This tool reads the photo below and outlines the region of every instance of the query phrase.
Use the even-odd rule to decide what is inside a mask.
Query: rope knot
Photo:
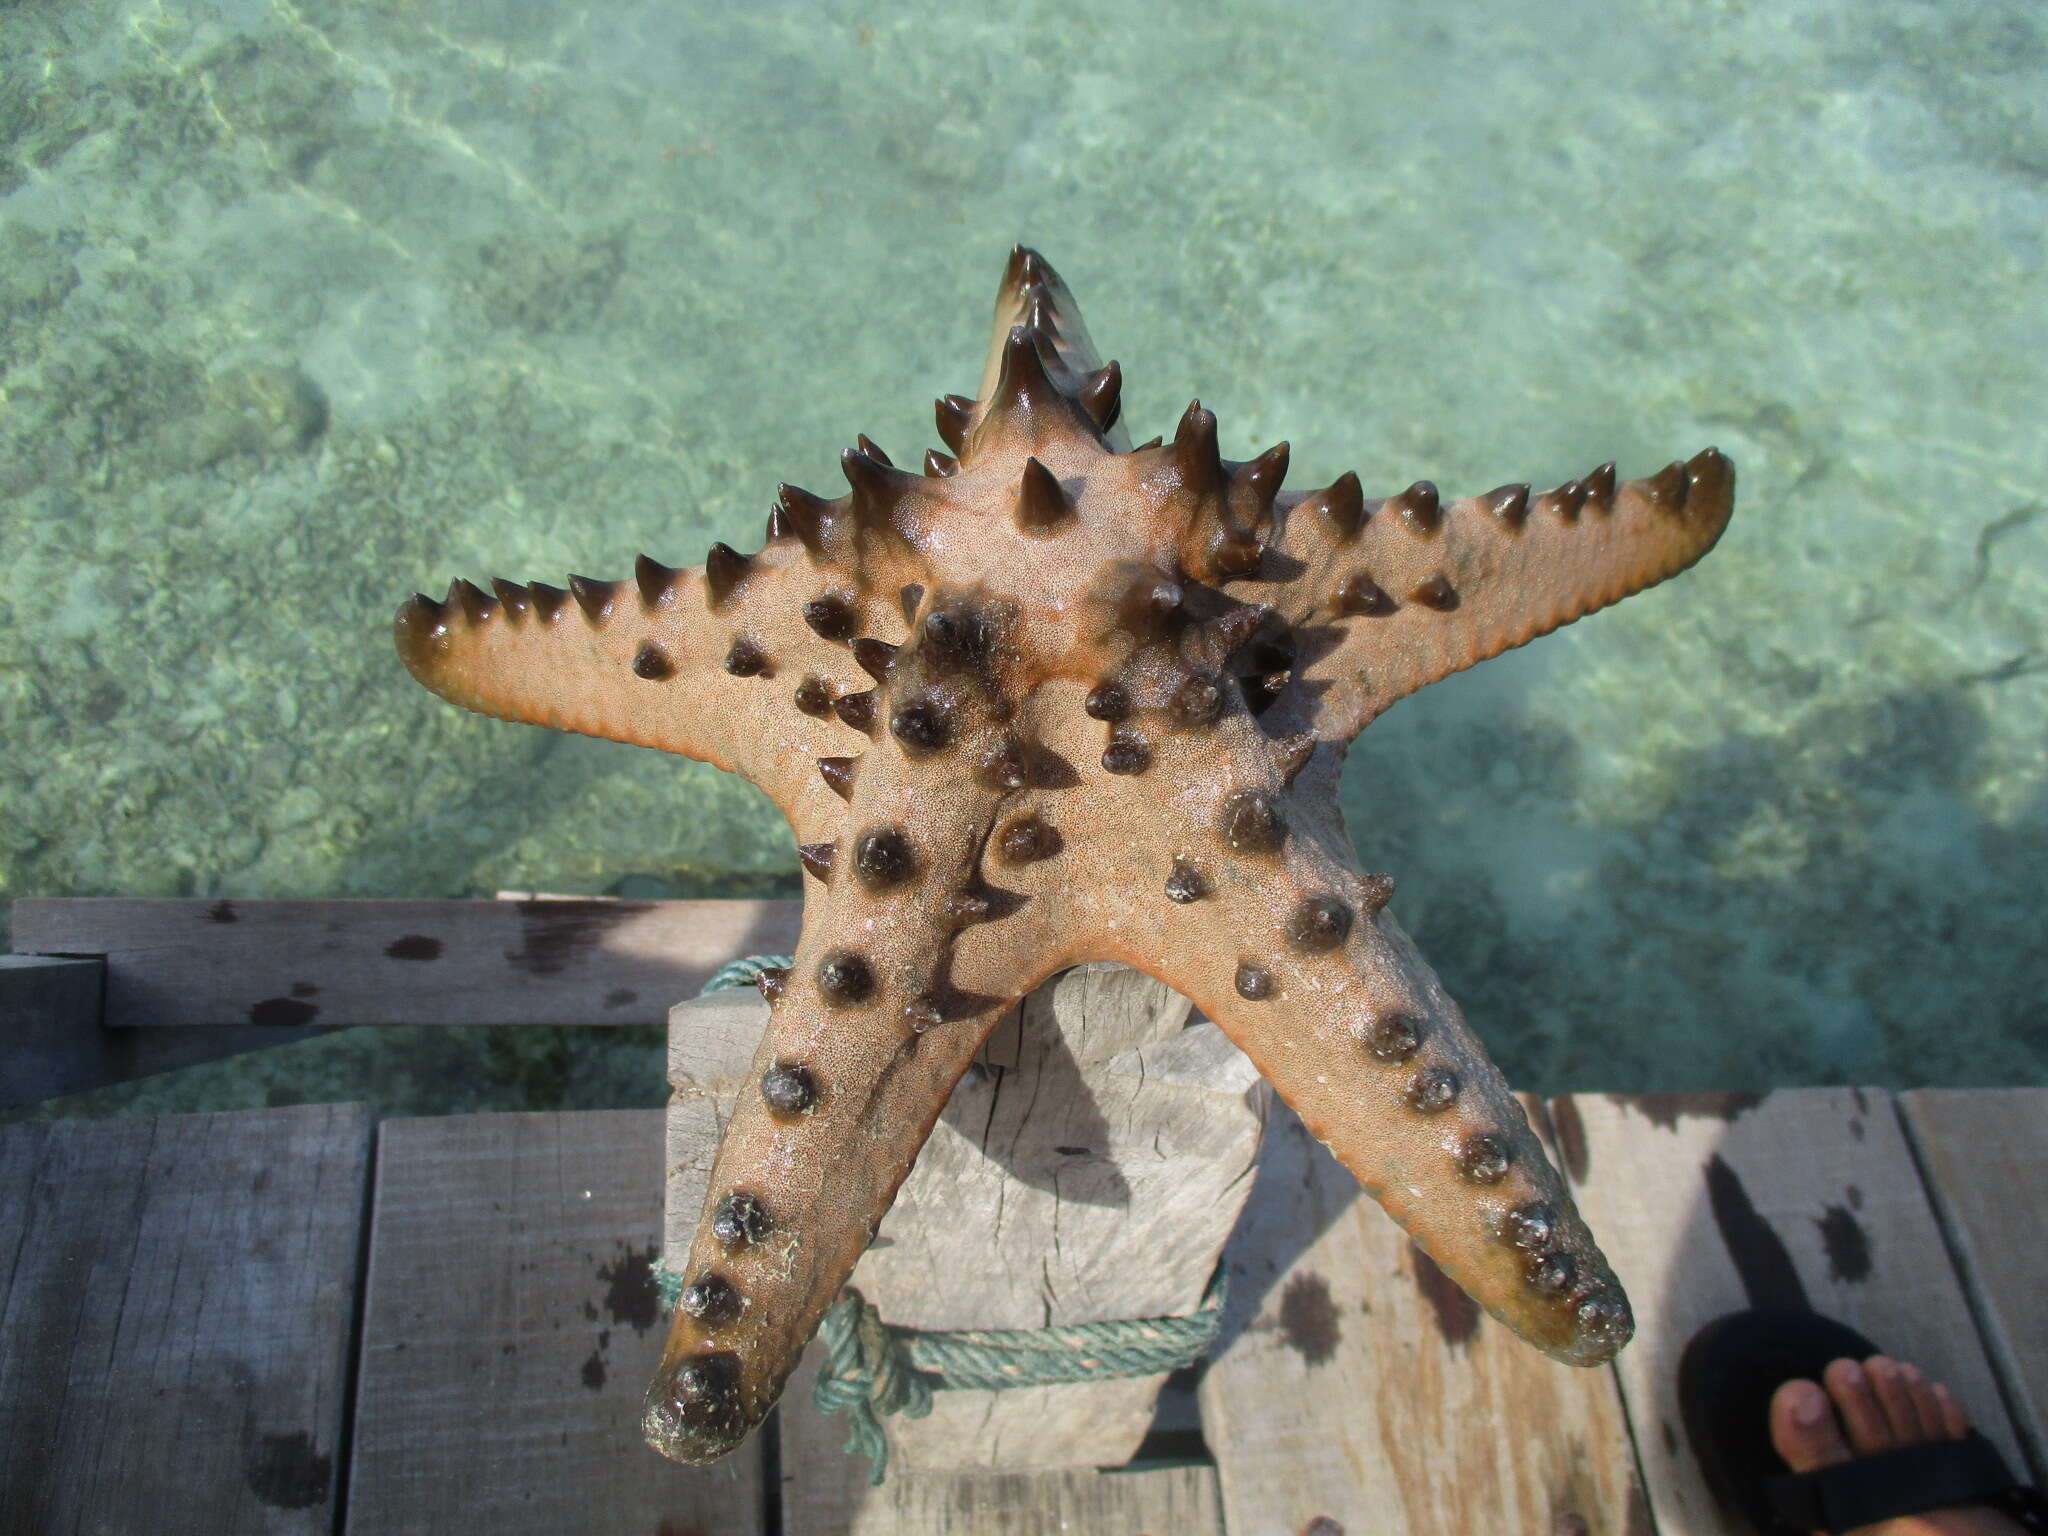
[[[881,1485],[888,1451],[880,1416],[893,1413],[921,1419],[932,1410],[932,1383],[912,1365],[908,1352],[884,1325],[877,1310],[853,1287],[847,1287],[827,1312],[819,1332],[828,1358],[814,1385],[814,1402],[823,1413],[846,1412],[849,1431],[845,1449],[870,1459],[870,1486]]]

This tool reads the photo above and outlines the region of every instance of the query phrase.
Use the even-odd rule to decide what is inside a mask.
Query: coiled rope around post
[[[1225,1296],[1222,1267],[1196,1311],[1189,1315],[1094,1322],[1031,1330],[987,1329],[924,1332],[885,1324],[855,1288],[847,1287],[828,1311],[818,1332],[828,1358],[815,1383],[814,1400],[822,1412],[846,1412],[850,1418],[846,1449],[870,1458],[870,1485],[881,1485],[886,1471],[887,1445],[880,1418],[893,1412],[917,1419],[929,1414],[933,1390],[1002,1390],[1019,1387],[1083,1383],[1163,1374],[1194,1364],[1206,1355],[1221,1325]]]
[[[936,1390],[995,1390],[1152,1376],[1183,1368],[1205,1357],[1220,1330],[1225,1300],[1224,1272],[1221,1265],[1197,1309],[1189,1315],[1094,1322],[1037,1329],[914,1330],[886,1324],[855,1288],[847,1286],[826,1313],[818,1333],[827,1358],[814,1384],[814,1401],[821,1412],[848,1414],[849,1432],[845,1450],[869,1458],[871,1487],[884,1482],[888,1452],[881,1419],[893,1413],[919,1419],[929,1414]],[[703,994],[754,983],[762,969],[789,966],[789,956],[754,955],[727,965],[705,984]],[[673,1307],[684,1282],[659,1256],[653,1263],[654,1280],[667,1305]]]

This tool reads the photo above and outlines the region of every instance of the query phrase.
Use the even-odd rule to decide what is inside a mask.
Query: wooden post
[[[119,1080],[123,1073],[101,1024],[103,972],[100,960],[33,955],[0,955],[0,1107],[17,1106]]]
[[[1192,1313],[1198,1306],[1251,1183],[1267,1101],[1262,1080],[1212,1024],[1188,1026],[1189,1004],[1168,988],[1120,965],[1087,965],[1062,974],[1031,995],[998,1029],[956,1093],[852,1281],[890,1324],[923,1330],[1036,1327]],[[1164,1375],[1122,1381],[937,1394],[927,1419],[888,1418],[892,1471],[1114,1466],[1129,1459],[1146,1432]],[[753,1053],[767,1021],[767,1005],[749,988],[681,1004],[671,1013],[666,1251],[685,1255],[705,1204],[710,1167],[735,1095],[750,1084]],[[845,1432],[805,1400],[784,1399],[783,1435],[833,1455]],[[943,1290],[928,1283],[933,1273],[952,1277]]]

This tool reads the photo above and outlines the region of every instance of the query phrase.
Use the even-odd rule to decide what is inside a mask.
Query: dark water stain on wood
[[[1429,1306],[1438,1332],[1446,1344],[1456,1347],[1467,1345],[1479,1327],[1481,1312],[1478,1304],[1440,1269],[1432,1259],[1418,1247],[1411,1246],[1410,1252],[1413,1275],[1419,1291]]]
[[[1829,1205],[1817,1224],[1827,1256],[1831,1278],[1850,1283],[1858,1283],[1868,1278],[1872,1269],[1870,1241],[1867,1232],[1849,1208],[1843,1205]]]
[[[1345,1536],[1344,1528],[1340,1522],[1326,1515],[1315,1515],[1302,1527],[1301,1536]]]
[[[1549,1117],[1554,1130],[1557,1150],[1569,1178],[1576,1182],[1583,1182],[1589,1173],[1589,1151],[1583,1123],[1574,1100],[1569,1097],[1561,1097],[1549,1105]]]
[[[1709,1158],[1703,1170],[1711,1210],[1725,1248],[1736,1267],[1750,1306],[1808,1308],[1805,1290],[1782,1239],[1756,1209],[1735,1171],[1717,1154]]]
[[[332,1458],[315,1452],[311,1436],[304,1431],[256,1434],[245,1430],[243,1473],[249,1490],[267,1506],[284,1509],[304,1509],[327,1501],[332,1481]]]
[[[606,1381],[607,1373],[601,1349],[594,1349],[581,1368],[581,1380],[584,1387],[592,1391],[601,1391]]]
[[[607,1009],[616,1009],[629,1006],[638,1000],[638,995],[635,989],[619,987],[608,990],[603,999],[603,1006]]]
[[[659,1250],[652,1244],[641,1250],[622,1244],[620,1256],[597,1267],[595,1276],[607,1286],[601,1305],[613,1322],[626,1325],[643,1334],[660,1319],[660,1299],[651,1268]]]
[[[432,961],[440,958],[444,951],[443,940],[429,936],[414,934],[401,937],[385,947],[384,954],[389,958],[408,961]]]
[[[223,899],[215,902],[206,911],[207,920],[217,923],[233,923],[239,921],[239,912],[232,901]]]
[[[1333,1358],[1341,1333],[1338,1311],[1327,1282],[1318,1274],[1303,1272],[1291,1277],[1283,1289],[1277,1318],[1284,1342],[1312,1366],[1320,1366]]]
[[[1760,1092],[1721,1092],[1655,1093],[1612,1096],[1613,1101],[1639,1114],[1661,1129],[1675,1130],[1681,1118],[1706,1118],[1731,1123],[1763,1102],[1765,1095]]]
[[[515,967],[536,975],[554,975],[597,946],[608,930],[651,909],[646,902],[602,901],[521,901],[516,904],[521,922],[521,947],[505,953],[506,960]]]
[[[320,1012],[317,1006],[297,998],[287,997],[274,997],[258,1002],[250,1008],[248,1016],[250,1022],[257,1025],[290,1027],[310,1024]]]

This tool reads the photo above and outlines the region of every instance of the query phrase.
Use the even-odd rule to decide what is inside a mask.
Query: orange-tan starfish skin
[[[907,473],[865,440],[842,458],[850,493],[829,501],[783,486],[758,554],[714,546],[702,568],[674,570],[642,557],[635,581],[453,588],[399,610],[397,646],[423,684],[466,708],[704,758],[761,786],[790,820],[807,874],[803,932],[792,969],[762,978],[774,1008],[749,1093],[731,1119],[644,1424],[657,1449],[687,1462],[715,1460],[755,1428],[877,1227],[956,1083],[1007,1006],[1057,970],[1091,958],[1121,961],[1175,986],[1228,1032],[1311,1128],[1449,1275],[1515,1332],[1562,1361],[1604,1362],[1633,1330],[1627,1301],[1501,1077],[1386,907],[1392,881],[1359,871],[1336,804],[1337,772],[1351,737],[1400,696],[1683,570],[1714,544],[1732,510],[1733,468],[1715,449],[1622,485],[1609,464],[1547,493],[1516,484],[1452,504],[1425,481],[1373,500],[1350,473],[1310,495],[1283,493],[1285,443],[1241,465],[1219,458],[1213,415],[1191,403],[1171,440],[1133,448],[1119,420],[1117,365],[1101,366],[1068,290],[1041,256],[1019,247],[1004,274],[979,398],[939,401],[938,430],[952,450]]]

